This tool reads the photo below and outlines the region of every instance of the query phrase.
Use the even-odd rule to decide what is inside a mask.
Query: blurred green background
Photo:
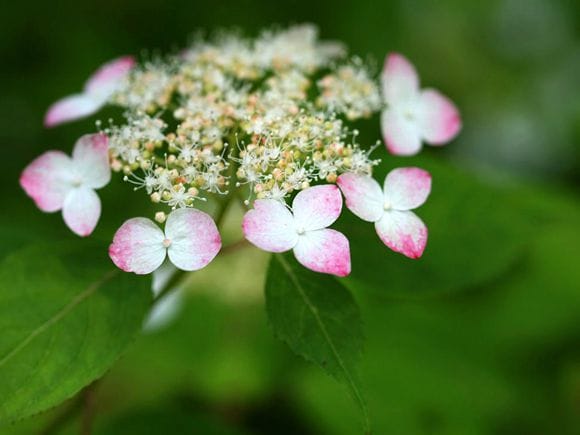
[[[48,130],[42,128],[43,111],[56,99],[80,89],[85,79],[100,63],[126,53],[148,58],[179,50],[196,31],[235,26],[252,35],[273,24],[317,23],[323,38],[343,40],[356,55],[375,60],[377,72],[387,51],[401,51],[416,64],[424,84],[441,89],[459,105],[465,125],[460,137],[444,149],[428,150],[420,158],[384,158],[377,179],[394,166],[421,165],[433,172],[435,185],[430,201],[419,213],[430,227],[430,242],[424,258],[416,264],[386,251],[366,226],[360,231],[346,215],[340,223],[353,244],[353,276],[346,281],[361,306],[368,341],[361,369],[375,434],[580,434],[580,143],[580,3],[572,0],[435,1],[421,0],[333,2],[329,1],[204,1],[103,0],[77,2],[4,2],[0,16],[1,97],[0,102],[0,146],[2,150],[0,234],[0,257],[34,240],[73,239],[58,216],[39,213],[18,186],[18,175],[28,162],[44,150],[55,148],[69,151],[79,135],[94,131],[94,118]],[[295,357],[268,329],[261,298],[266,256],[250,249],[218,260],[192,279],[182,313],[173,325],[142,337],[91,392],[95,434],[357,434],[361,431],[356,409],[340,386],[318,369]],[[107,240],[124,219],[149,212],[147,203],[134,197],[127,185],[103,190],[104,215],[94,237]],[[0,427],[0,433],[77,433],[83,417],[74,399],[56,409],[10,427]],[[371,144],[380,136],[378,118],[361,123],[361,141]],[[240,210],[228,216],[234,240]]]

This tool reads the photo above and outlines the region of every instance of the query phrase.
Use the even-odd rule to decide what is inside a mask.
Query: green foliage
[[[141,336],[103,382],[108,385],[124,390],[122,403],[139,403],[143,398],[156,397],[170,397],[176,391],[191,391],[202,400],[213,403],[234,402],[249,402],[262,399],[279,381],[287,367],[284,345],[276,341],[266,327],[264,311],[262,304],[237,306],[224,303],[207,295],[195,295],[187,298],[180,317],[166,329]],[[220,292],[219,285],[208,288],[208,293]],[[107,400],[116,401],[115,396]]]
[[[149,281],[115,271],[107,258],[105,245],[77,242],[73,244],[44,244],[28,247],[9,255],[0,266],[0,401],[0,422],[6,422],[32,415],[56,405],[70,397],[86,385],[103,375],[115,361],[140,330],[143,318],[150,305]]]
[[[72,239],[79,250],[60,263],[53,245],[42,253],[40,273],[29,264],[20,267],[39,288],[30,301],[13,309],[6,297],[24,297],[14,290],[22,277],[6,282],[6,267],[0,264],[0,359],[9,336],[5,320],[40,315],[61,301],[61,276],[86,284],[75,263],[88,243],[70,235],[59,213],[41,214],[17,186],[18,173],[38,154],[55,147],[69,152],[76,138],[94,129],[94,119],[107,120],[111,112],[49,130],[42,129],[42,115],[51,102],[82,87],[83,79],[101,62],[121,54],[140,53],[144,46],[165,51],[182,45],[191,31],[241,24],[249,34],[268,24],[309,21],[319,24],[323,37],[343,40],[358,53],[375,56],[378,71],[385,53],[394,49],[406,54],[418,66],[423,84],[440,89],[457,103],[464,118],[464,130],[455,142],[442,149],[423,151],[437,158],[392,158],[379,149],[375,154],[391,166],[377,169],[378,180],[393,166],[423,166],[434,174],[433,195],[417,212],[429,226],[430,238],[424,258],[416,262],[390,252],[378,239],[371,224],[363,223],[346,211],[339,225],[352,242],[353,277],[338,281],[351,289],[360,302],[367,340],[360,372],[376,434],[511,435],[578,434],[580,377],[578,316],[580,305],[578,174],[580,150],[577,19],[580,13],[580,2],[539,0],[528,2],[403,1],[345,3],[337,7],[336,2],[221,2],[177,0],[164,8],[155,0],[77,2],[59,10],[50,2],[39,2],[33,15],[28,2],[6,2],[0,43],[6,84],[0,104],[2,141],[6,162],[1,173],[0,259],[38,238]],[[259,412],[260,429],[248,433],[359,435],[356,409],[333,379],[295,358],[270,336],[259,300],[247,304],[245,293],[233,302],[216,296],[222,288],[215,278],[231,279],[234,295],[249,283],[261,290],[251,273],[237,273],[248,265],[216,262],[193,276],[207,279],[203,286],[194,277],[190,290],[205,292],[201,297],[193,294],[177,322],[166,330],[140,337],[97,387],[94,433],[178,433],[180,422],[189,432],[213,430],[199,418],[201,412],[242,427],[247,416]],[[93,237],[108,240],[124,219],[138,215],[152,215],[145,201],[130,204],[131,186],[114,183],[99,192],[103,200],[103,217]],[[116,288],[98,290],[96,307],[124,310],[137,297],[145,299],[146,293],[132,276],[118,275],[109,282]],[[514,189],[479,181],[467,170],[454,168],[467,162],[486,164],[495,178],[502,169],[512,175],[516,170],[544,184]],[[54,410],[0,429],[2,435],[41,433],[69,409],[70,401]],[[51,337],[63,347],[65,357],[82,349],[74,339],[66,347],[62,341],[85,330],[76,325]],[[361,125],[361,144],[371,144],[381,135],[377,118]],[[267,406],[281,397],[298,408],[294,414],[274,415]],[[59,370],[55,392],[83,369],[76,363]],[[0,365],[0,415],[4,417],[5,390],[12,381]],[[66,429],[52,432],[78,434],[81,408]],[[184,400],[160,403],[159,396]],[[303,423],[299,430],[286,429],[298,421]],[[441,163],[453,155],[457,164]],[[115,329],[110,345],[120,340]],[[547,181],[562,183],[547,189]],[[31,380],[19,384],[26,391]]]
[[[317,364],[347,387],[354,400],[363,412],[365,425],[368,425],[366,405],[358,379],[356,366],[362,350],[363,335],[360,315],[357,305],[348,290],[333,277],[320,275],[309,271],[300,265],[288,255],[274,255],[270,264],[265,289],[268,318],[276,336],[286,342],[292,350],[306,359]]]
[[[182,408],[176,403],[169,403],[164,407],[146,408],[124,414],[96,428],[93,433],[97,435],[115,435],[138,434],[156,435],[179,434],[216,435],[241,435],[245,433],[230,426],[216,418],[212,418],[202,413]]]
[[[577,400],[577,388],[569,399],[561,381],[568,373],[578,373],[578,355],[571,345],[580,343],[580,326],[577,319],[580,310],[579,271],[573,260],[580,257],[580,232],[574,225],[545,226],[533,239],[517,267],[507,275],[485,286],[435,299],[386,303],[373,293],[361,297],[368,338],[366,356],[360,374],[367,385],[371,416],[377,433],[453,434],[542,434],[547,433],[574,434],[579,421],[567,415],[568,402]],[[321,432],[347,435],[355,432],[352,406],[338,395],[336,387],[311,371],[302,380],[297,394],[313,421],[323,422]]]

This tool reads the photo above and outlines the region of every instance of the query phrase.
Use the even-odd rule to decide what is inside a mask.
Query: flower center
[[[387,200],[386,199],[383,205],[383,209],[386,211],[390,210],[392,207],[391,203]]]
[[[297,230],[296,229],[298,235],[304,235],[305,233],[305,229],[302,227],[298,227]]]
[[[172,242],[171,240],[166,238],[167,239],[164,239],[162,243],[165,248],[169,248],[171,246]]]

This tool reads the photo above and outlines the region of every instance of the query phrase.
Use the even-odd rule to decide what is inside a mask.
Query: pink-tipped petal
[[[309,231],[300,236],[297,244],[294,249],[294,253],[297,260],[304,266],[313,271],[330,274],[342,277],[350,274],[351,269],[350,252],[348,239],[340,232],[330,229],[323,229],[319,230]]]
[[[292,205],[296,227],[304,231],[318,230],[327,227],[336,221],[341,213],[342,205],[342,197],[338,188],[336,185],[322,185],[308,188],[299,192],[295,198]]]
[[[105,103],[104,99],[95,97],[90,95],[78,94],[63,98],[50,106],[45,116],[44,123],[45,127],[52,127],[67,122],[85,117],[96,113]]]
[[[385,179],[384,186],[384,192],[385,204],[396,210],[409,210],[414,209],[424,204],[431,191],[431,177],[429,173],[422,169],[414,167],[409,167],[405,168],[398,168],[391,171]]]
[[[85,85],[85,93],[89,94],[109,97],[116,91],[123,80],[129,73],[135,64],[135,59],[131,56],[124,56],[108,62],[100,67],[89,79]]]
[[[422,220],[411,211],[399,211],[393,210],[385,213],[381,220],[375,223],[375,227],[378,234],[383,243],[393,250],[413,259],[421,257],[425,248],[427,240],[427,229]]]
[[[66,224],[74,233],[80,236],[85,237],[92,233],[98,222],[101,212],[101,203],[99,198],[95,191],[87,187],[79,187],[71,190],[66,197],[63,206],[63,217]]]
[[[76,143],[73,152],[72,156],[76,172],[83,181],[83,185],[95,189],[101,188],[108,184],[111,178],[111,173],[108,154],[108,139],[105,134],[99,133],[97,134],[91,134],[82,136]]]
[[[165,238],[164,234],[157,225],[150,220],[145,218],[134,218],[126,221],[116,232],[112,243],[109,248],[109,255],[114,264],[121,269],[127,272],[133,272],[137,274],[148,274],[154,271],[161,266],[166,256],[166,249],[163,243]]]
[[[253,244],[261,249],[271,252],[284,252],[293,248],[296,244],[298,240],[298,236],[293,215],[284,205],[277,201],[269,199],[264,200],[256,200],[254,203],[254,209],[250,210],[245,214],[242,225],[245,238]]]
[[[221,248],[221,239],[216,225],[212,218],[208,214],[198,210],[184,208],[172,212],[167,219],[165,230],[165,235],[170,244],[168,248],[168,256],[172,263],[178,268],[183,270],[192,271],[203,268],[213,260]]]
[[[383,205],[383,192],[376,180],[369,176],[350,173],[346,173],[338,176],[337,183],[345,198],[346,207],[357,216],[365,221],[374,222],[380,219],[384,212]]]
[[[72,188],[71,176],[72,166],[72,161],[67,155],[59,151],[48,151],[37,158],[25,168],[20,178],[20,185],[42,211],[49,212],[53,212],[61,209],[67,194]]]
[[[385,101],[390,105],[406,101],[415,98],[419,91],[419,80],[418,75],[414,67],[403,55],[396,53],[390,53],[385,60],[384,67],[381,78],[382,90]]]
[[[461,128],[461,118],[457,108],[450,99],[435,90],[427,89],[422,92],[419,101],[417,112],[418,123],[421,131],[421,135],[427,143],[434,145],[443,145],[455,137],[459,132]]]
[[[409,117],[404,113],[400,111],[392,109],[385,109],[381,115],[381,128],[383,137],[388,151],[395,155],[409,156],[417,154],[422,149],[421,138],[421,132],[419,126],[415,120]]]

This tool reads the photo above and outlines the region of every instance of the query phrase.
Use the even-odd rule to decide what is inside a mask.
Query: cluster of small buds
[[[134,68],[126,81],[113,96],[111,100],[112,103],[120,106],[129,108],[137,112],[152,113],[167,106],[170,102],[174,87],[176,86],[175,76],[172,72],[172,67],[165,62],[155,61]],[[126,91],[130,88],[130,92]]]
[[[386,246],[411,258],[421,257],[427,241],[427,227],[413,211],[427,200],[431,187],[431,175],[418,168],[399,168],[390,172],[381,188],[371,175],[379,160],[370,156],[379,144],[358,144],[358,131],[348,123],[380,111],[384,143],[391,154],[412,155],[420,151],[422,144],[441,145],[454,138],[462,124],[454,103],[434,89],[420,89],[417,71],[405,57],[394,53],[387,57],[381,76],[373,79],[370,69],[359,58],[349,59],[341,43],[318,41],[316,27],[304,24],[284,30],[268,30],[253,40],[228,32],[208,41],[199,39],[178,55],[137,66],[133,58],[123,57],[103,65],[87,82],[82,93],[66,97],[50,107],[45,120],[47,127],[93,114],[107,103],[123,107],[125,120],[101,129],[99,134],[85,136],[78,141],[71,158],[59,151],[49,151],[38,158],[24,171],[20,184],[44,212],[62,210],[66,224],[80,236],[90,235],[100,217],[100,201],[95,191],[109,182],[111,170],[122,174],[125,181],[149,195],[151,201],[165,208],[155,212],[155,222],[166,225],[163,232],[154,221],[144,218],[129,219],[118,231],[110,248],[111,259],[121,269],[137,273],[151,273],[167,258],[180,269],[196,270],[208,264],[222,247],[218,229],[210,216],[196,209],[196,200],[209,201],[219,195],[228,196],[222,204],[235,198],[231,191],[237,189],[249,209],[242,225],[245,237],[253,244],[272,253],[292,250],[300,263],[314,271],[343,276],[350,273],[350,249],[345,235],[328,227],[340,216],[344,196],[347,208],[362,219],[374,223],[379,236]]]
[[[340,66],[335,72],[326,75],[317,83],[320,90],[320,95],[317,101],[318,106],[327,108],[345,116],[350,120],[356,119],[369,116],[380,109],[382,105],[379,88],[376,83],[370,75],[368,70],[359,59],[355,59],[351,65]]]
[[[368,150],[362,150],[355,141],[356,132],[350,131],[339,116],[344,115],[350,120],[370,115],[381,108],[379,88],[360,61],[347,63],[319,81],[320,95],[309,98],[309,93],[317,92],[315,77],[323,67],[332,71],[344,50],[340,44],[319,42],[314,26],[298,26],[288,30],[264,33],[254,41],[223,34],[213,42],[199,41],[176,58],[169,58],[165,63],[158,61],[133,70],[112,98],[112,102],[125,108],[127,124],[105,131],[111,139],[112,169],[125,172],[125,179],[146,190],[153,201],[176,208],[193,206],[195,199],[205,199],[202,191],[227,195],[229,161],[237,165],[235,187],[247,186],[248,205],[252,198],[272,198],[282,201],[294,192],[321,181],[334,183],[341,173],[350,172],[371,175],[372,167],[379,162],[370,158]],[[168,123],[175,127],[168,131]]]
[[[249,193],[259,199],[269,198],[282,201],[293,192],[305,189],[316,183],[324,182],[335,183],[340,173],[353,172],[358,174],[371,175],[373,165],[379,164],[379,160],[371,160],[370,154],[374,148],[364,150],[358,146],[354,140],[358,134],[356,130],[350,132],[342,127],[342,121],[338,119],[326,119],[322,116],[302,114],[289,118],[285,118],[280,122],[269,124],[264,133],[251,135],[249,143],[239,145],[239,157],[231,157],[238,164],[236,188],[246,183],[250,186]],[[349,135],[353,140],[349,144],[346,140]]]

